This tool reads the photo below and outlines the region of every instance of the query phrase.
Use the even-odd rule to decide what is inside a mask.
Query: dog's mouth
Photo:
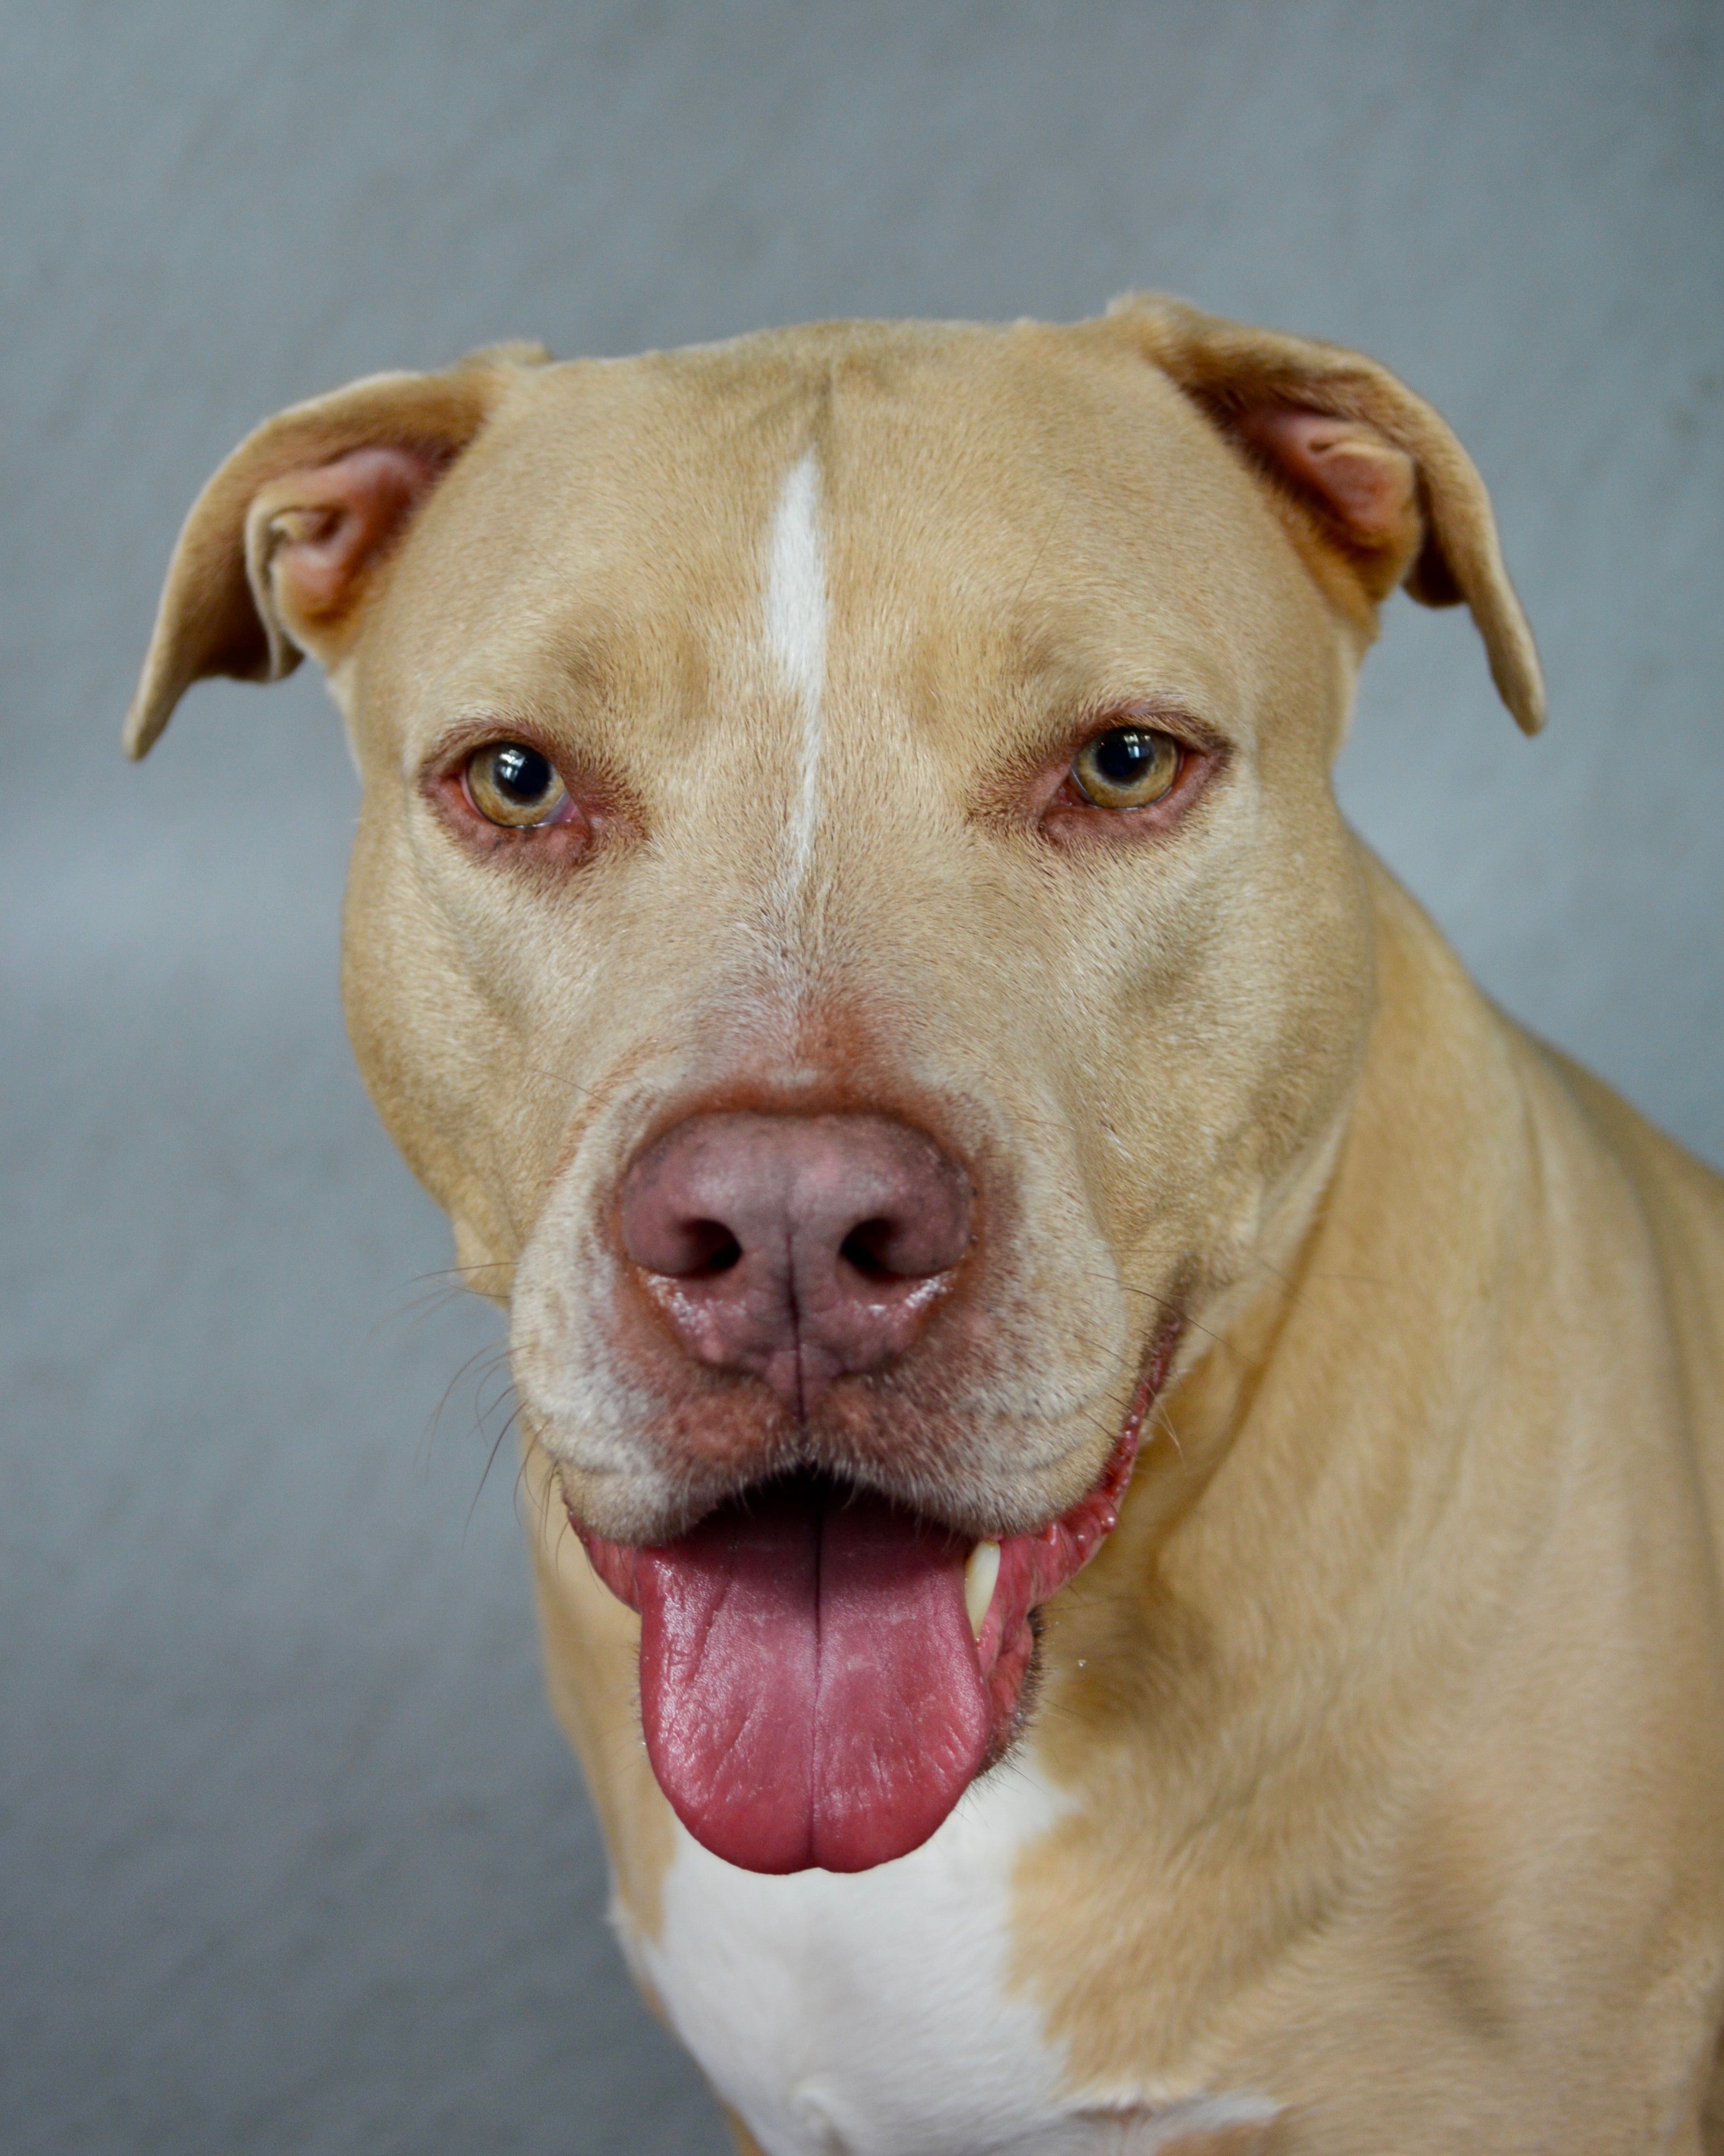
[[[1009,1749],[1021,1719],[1036,1645],[1035,1610],[1085,1566],[1114,1527],[1138,1449],[1142,1424],[1169,1358],[1165,1348],[1145,1378],[1101,1475],[1083,1499],[1038,1531],[980,1542],[827,1475],[800,1473],[760,1483],[727,1501],[675,1541],[641,1548],[604,1539],[573,1522],[601,1578],[641,1616],[640,1702],[648,1754],[661,1788],[691,1835],[718,1856],[754,1872],[859,1871],[909,1853],[931,1836],[976,1776]]]

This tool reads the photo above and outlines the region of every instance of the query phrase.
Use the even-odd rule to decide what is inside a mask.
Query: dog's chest
[[[931,1841],[909,1856],[863,1874],[765,1877],[738,1871],[711,1856],[679,1830],[677,1853],[664,1883],[662,1924],[654,1939],[634,1937],[625,1915],[620,1925],[630,1956],[720,2094],[748,2123],[768,2156],[980,2156],[1038,2134],[1075,2107],[1062,2092],[1062,2058],[1032,2003],[1008,1986],[1010,1875],[1021,1850],[1058,1817],[1059,1801],[1033,1774],[1008,1766],[975,1788]]]

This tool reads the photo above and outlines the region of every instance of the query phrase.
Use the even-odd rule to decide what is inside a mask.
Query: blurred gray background
[[[1724,1158],[1724,973],[1715,930],[1724,877],[1724,12],[1711,0],[1479,6],[755,0],[724,3],[151,0],[53,7],[0,4],[4,416],[0,915],[4,937],[4,1490],[0,1508],[0,2147],[24,2152],[489,2152],[695,2156],[726,2146],[695,2076],[630,1995],[603,1925],[603,1861],[574,1772],[542,1707],[513,1487],[492,1315],[444,1293],[442,1223],[393,1155],[351,1070],[336,1001],[336,912],[355,787],[310,668],[281,689],[201,688],[142,771],[121,764],[116,733],[176,526],[209,469],[270,409],[373,368],[433,364],[503,336],[541,336],[563,356],[716,337],[777,320],[853,313],[1073,316],[1135,284],[1371,350],[1439,403],[1483,467],[1552,677],[1551,730],[1528,746],[1497,706],[1465,619],[1392,607],[1341,780],[1356,821],[1436,913],[1490,989],[1716,1162]]]

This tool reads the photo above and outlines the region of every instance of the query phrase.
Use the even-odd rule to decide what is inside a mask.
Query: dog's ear
[[[1234,324],[1167,297],[1129,295],[1115,302],[1109,314],[1244,452],[1266,480],[1288,530],[1323,585],[1345,609],[1367,618],[1398,584],[1429,606],[1466,603],[1480,632],[1498,692],[1524,732],[1536,733],[1545,721],[1545,690],[1533,637],[1503,564],[1488,495],[1471,460],[1437,412],[1375,362],[1342,348]]]
[[[256,430],[220,467],[193,505],[175,547],[147,655],[123,734],[127,753],[141,758],[158,737],[187,688],[212,674],[271,682],[290,673],[305,652],[331,665],[351,644],[364,600],[417,506],[475,436],[521,370],[547,361],[542,347],[524,344],[489,347],[442,373],[377,375],[283,412]]]

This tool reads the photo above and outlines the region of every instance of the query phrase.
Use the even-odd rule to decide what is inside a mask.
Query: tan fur
[[[1274,2124],[1186,2138],[1181,2150],[1719,2152],[1724,1970],[1724,1200],[1718,1181],[1480,999],[1425,918],[1342,825],[1328,782],[1378,601],[1393,587],[1471,608],[1504,699],[1528,732],[1543,720],[1541,677],[1476,472],[1431,408],[1359,357],[1137,300],[1074,328],[836,325],[629,362],[551,367],[516,350],[435,377],[382,377],[272,421],[212,481],[182,536],[127,739],[141,754],[200,674],[280,675],[307,647],[326,662],[366,778],[343,976],[355,1049],[385,1121],[453,1222],[469,1281],[512,1306],[550,1691],[587,1774],[634,1927],[654,1935],[672,1828],[639,1743],[632,1617],[599,1585],[562,1520],[565,1497],[603,1532],[646,1539],[695,1514],[739,1462],[810,1455],[979,1533],[1039,1525],[1094,1481],[1166,1310],[1187,1327],[1121,1524],[1091,1569],[1049,1607],[1035,1745],[1073,1808],[1020,1865],[1011,1978],[1065,2051],[1073,2092],[1256,2088],[1286,2107]],[[799,1435],[745,1396],[674,1372],[612,1296],[615,1178],[651,1134],[706,1101],[903,1112],[977,1162],[988,1204],[975,1322],[947,1318],[849,1418]],[[1147,696],[1193,713],[1225,752],[1210,790],[1164,839],[1059,850],[1022,810],[1026,791],[1108,712]],[[761,546],[785,471],[814,451],[831,605],[818,823],[804,882],[782,873],[799,722],[761,649]],[[598,846],[567,871],[459,844],[429,806],[420,775],[453,742],[507,735],[533,725],[608,807]],[[377,444],[410,454],[418,476],[307,569],[336,460]]]
[[[732,2112],[726,2111],[726,2120],[741,2156],[765,2156],[743,2122]]]

